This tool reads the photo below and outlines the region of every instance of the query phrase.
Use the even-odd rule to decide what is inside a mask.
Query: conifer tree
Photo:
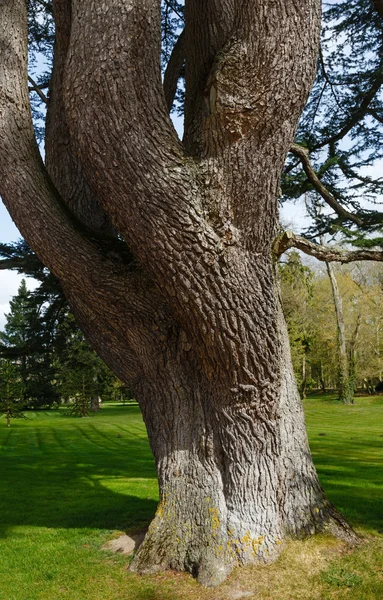
[[[59,399],[53,384],[54,374],[52,363],[52,346],[49,332],[44,325],[44,306],[39,303],[39,298],[27,289],[25,280],[23,278],[16,296],[10,301],[10,312],[6,316],[6,322],[4,331],[0,333],[0,355],[10,360],[18,371],[24,388],[23,397],[25,402],[32,408],[37,408],[43,406],[50,406]]]
[[[58,327],[55,340],[55,351],[57,363],[57,372],[58,386],[61,397],[70,402],[69,411],[70,415],[83,417],[97,411],[99,406],[99,399],[106,399],[112,396],[113,384],[116,379],[111,372],[91,348],[78,328],[73,315],[69,311]]]
[[[0,414],[5,415],[7,426],[11,427],[11,419],[26,418],[23,412],[26,406],[24,397],[24,388],[20,373],[16,366],[9,360],[0,360]]]

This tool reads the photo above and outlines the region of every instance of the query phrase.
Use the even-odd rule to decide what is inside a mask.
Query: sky
[[[9,300],[16,294],[22,278],[22,276],[13,271],[7,270],[0,270],[0,330],[3,330],[4,326],[6,320],[4,314],[9,311]],[[0,200],[0,242],[5,243],[15,241],[21,237],[21,235],[12,221],[3,203]],[[37,286],[37,282],[31,278],[26,278],[27,285],[28,289],[32,289]]]

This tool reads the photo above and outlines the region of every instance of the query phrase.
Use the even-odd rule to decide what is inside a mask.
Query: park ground
[[[10,429],[6,428],[4,418],[0,418],[0,600],[239,600],[313,600],[326,599],[383,600],[383,397],[357,398],[354,406],[342,406],[330,395],[307,398],[305,405],[310,444],[322,484],[331,500],[343,513],[363,538],[363,543],[354,550],[326,535],[287,543],[277,563],[262,567],[237,569],[223,585],[216,589],[203,589],[189,575],[170,572],[142,577],[128,572],[129,557],[101,550],[102,544],[126,531],[134,533],[146,527],[154,514],[158,498],[155,470],[139,410],[136,405],[105,405],[95,417],[80,419],[66,417],[60,410],[28,413],[28,420],[14,421]]]

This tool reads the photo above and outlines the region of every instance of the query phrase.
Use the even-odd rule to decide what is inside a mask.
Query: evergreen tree
[[[18,370],[24,388],[23,397],[25,403],[32,408],[38,408],[42,406],[50,406],[59,399],[53,383],[54,373],[52,365],[52,346],[50,336],[44,324],[44,317],[45,307],[38,303],[39,297],[28,291],[24,278],[18,290],[18,294],[10,301],[10,313],[6,315],[6,323],[4,331],[0,333],[0,354],[11,361]]]
[[[16,366],[8,360],[0,360],[0,413],[5,415],[8,428],[11,424],[11,419],[20,418],[26,418],[23,412],[25,408],[24,392],[24,388],[20,373]]]
[[[58,326],[55,341],[55,350],[58,386],[61,397],[71,404],[68,412],[75,416],[86,416],[98,410],[100,398],[105,399],[112,397],[116,378],[92,349],[77,326],[73,314],[68,311],[65,317]]]
[[[383,156],[383,96],[382,92],[383,76],[383,11],[379,0],[343,0],[324,5],[324,24],[316,81],[300,123],[297,134],[285,171],[283,184],[284,200],[304,196],[309,213],[313,219],[313,224],[306,233],[310,237],[327,233],[335,234],[353,244],[366,247],[383,246],[382,226],[383,216],[376,205],[383,190],[383,177],[371,175],[371,167],[378,164]]]
[[[276,259],[287,248],[278,237],[277,195],[283,163],[314,76],[320,29],[320,0],[287,3],[261,2],[189,2],[184,50],[186,73],[184,141],[177,138],[166,110],[169,87],[159,71],[162,16],[159,3],[134,1],[126,3],[103,2],[101,10],[95,10],[96,2],[54,2],[56,33],[55,53],[46,130],[46,172],[33,140],[26,84],[27,17],[25,1],[16,0],[1,7],[0,34],[3,46],[14,50],[5,54],[0,78],[4,93],[0,96],[1,124],[1,193],[14,218],[39,256],[58,275],[89,340],[128,385],[133,384],[143,412],[158,469],[161,506],[132,567],[144,573],[168,567],[191,570],[207,586],[220,582],[235,564],[273,558],[285,536],[300,536],[316,530],[337,531],[352,540],[354,536],[323,495],[311,460],[305,434],[303,414],[294,384],[274,268]],[[351,214],[346,201],[321,188],[313,174],[309,181],[336,213],[337,228],[366,223],[360,214]],[[293,150],[309,175],[309,152],[319,151],[313,158],[321,163],[321,148],[329,147],[328,173],[338,151],[332,130],[326,138],[305,148],[302,135]],[[352,130],[357,111],[348,108],[354,118],[346,124],[339,120],[335,137]],[[103,235],[117,235],[112,252]],[[195,524],[185,539],[185,519]],[[363,99],[369,99],[370,80],[363,90]],[[306,251],[319,253],[318,248],[305,244]]]

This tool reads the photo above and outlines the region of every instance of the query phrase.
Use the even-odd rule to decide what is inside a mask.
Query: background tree
[[[312,300],[312,283],[314,274],[310,268],[302,264],[301,257],[297,251],[291,251],[280,265],[282,299],[284,315],[286,319],[290,341],[293,366],[301,392],[302,397],[306,397],[307,379],[307,361],[313,340],[314,326],[315,321],[310,308]]]
[[[34,256],[31,265],[41,283],[33,292],[28,291],[23,279],[17,294],[11,301],[4,332],[0,332],[1,347],[0,354],[10,359],[18,370],[24,386],[24,399],[29,408],[48,408],[64,399],[87,398],[83,401],[84,406],[90,406],[90,411],[98,411],[100,398],[107,400],[113,397],[113,391],[122,385],[90,347],[77,325],[56,278],[42,267]],[[27,272],[31,257],[29,250],[24,243],[13,247],[14,256],[3,260],[8,264],[14,264],[17,269]],[[2,252],[10,254],[10,245]]]
[[[339,389],[339,400],[345,404],[352,404],[354,401],[354,361],[352,360],[354,353],[353,349],[347,353],[345,327],[342,300],[331,263],[326,263],[328,275],[330,280],[336,317],[337,329],[338,363]]]
[[[58,401],[58,396],[53,384],[54,374],[52,362],[52,337],[46,326],[45,314],[48,309],[39,303],[40,298],[27,290],[24,278],[21,283],[17,295],[10,301],[10,313],[6,315],[6,322],[4,331],[0,333],[0,355],[11,361],[18,370],[24,389],[24,402],[31,408],[37,408],[43,406],[48,407]]]
[[[84,339],[83,335],[76,325],[73,315],[69,312],[65,319],[59,324],[55,342],[57,369],[58,388],[61,398],[71,402],[68,410],[71,415],[84,417],[98,410],[100,400],[113,398],[114,383],[116,379],[100,358],[95,353]]]
[[[11,419],[26,418],[23,411],[27,406],[23,397],[24,391],[23,383],[18,370],[9,360],[0,360],[0,414],[4,414],[6,419],[7,425],[9,428],[11,425]]]
[[[383,81],[383,14],[380,1],[366,0],[348,0],[324,5],[324,20],[316,81],[303,115],[285,172],[284,183],[285,200],[305,195],[306,205],[314,222],[307,232],[310,237],[327,233],[340,235],[349,242],[359,246],[372,247],[382,244],[382,214],[377,209],[377,203],[382,193],[382,178],[374,175],[371,167],[378,164],[382,157],[383,139],[382,121],[383,107],[382,85]]]
[[[339,361],[339,349],[337,341],[337,325],[332,288],[326,271],[313,264],[307,270],[310,274],[310,291],[309,302],[303,303],[299,288],[288,261],[281,265],[282,286],[284,309],[289,329],[294,361],[294,368],[299,382],[302,373],[301,358],[303,351],[299,334],[301,324],[309,326],[310,344],[307,350],[307,374],[313,385],[323,390],[339,388],[339,374],[337,366]],[[342,300],[342,309],[344,325],[345,359],[352,383],[352,389],[368,390],[371,394],[381,379],[381,309],[383,298],[381,268],[363,263],[358,263],[354,266],[332,267],[339,295]]]

